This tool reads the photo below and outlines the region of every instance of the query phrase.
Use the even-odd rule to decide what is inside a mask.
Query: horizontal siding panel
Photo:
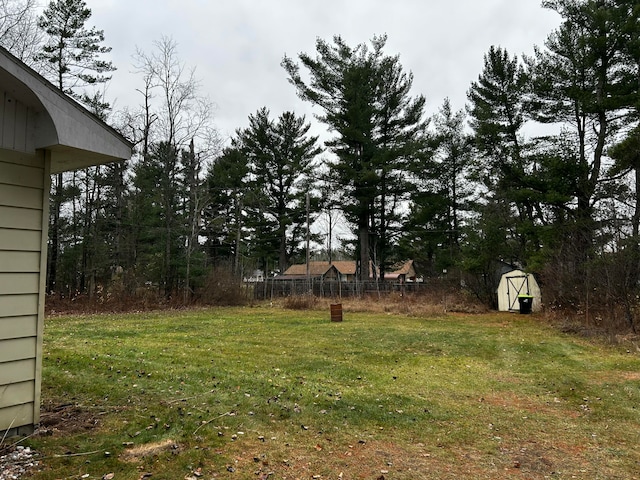
[[[0,272],[0,295],[13,294],[30,294],[39,292],[39,279],[40,277],[38,273],[4,273]]]
[[[34,230],[38,231],[42,229],[42,211],[33,209],[21,208],[5,206],[0,206],[0,221],[3,228],[11,229]]]
[[[4,385],[0,385],[0,408],[4,408],[12,406],[30,403],[34,403],[35,399],[35,383],[31,381],[22,382]]]
[[[7,273],[11,272],[28,273],[38,273],[40,268],[40,251],[10,251],[0,250],[0,272]]]
[[[5,317],[0,317],[0,340],[15,339],[29,337],[35,337],[37,334],[37,315],[31,315],[29,316]]]
[[[43,188],[44,184],[44,169],[0,161],[0,182],[5,184],[16,185],[35,188]]]
[[[9,150],[0,151],[0,162],[34,167],[42,170],[44,167],[44,157],[43,153],[29,153]]]
[[[36,357],[36,338],[20,338],[22,339],[4,340],[0,340],[0,368],[3,368],[2,363],[11,362],[18,360],[31,359]]]
[[[7,430],[11,428],[15,428],[34,424],[34,402],[33,402],[1,409],[0,410],[0,431]]]
[[[0,250],[25,251],[40,251],[41,247],[41,232],[33,230],[23,230],[5,229],[0,227]]]
[[[38,294],[27,294],[23,295],[0,295],[0,317],[10,317],[30,315],[36,315],[38,312]]]
[[[37,209],[42,209],[43,201],[43,190],[39,188],[33,188],[4,184],[0,183],[0,205]]]
[[[36,359],[27,359],[3,364],[0,370],[0,385],[6,385],[29,381],[33,381],[35,379]]]

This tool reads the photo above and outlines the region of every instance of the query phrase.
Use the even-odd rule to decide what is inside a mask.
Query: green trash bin
[[[529,295],[519,294],[521,295],[518,295],[519,306],[519,310],[520,314],[529,314],[532,312],[532,308],[533,296]]]

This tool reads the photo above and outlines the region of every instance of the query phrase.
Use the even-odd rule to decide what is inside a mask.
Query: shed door
[[[516,276],[506,277],[507,283],[508,310],[519,310],[518,297],[519,294],[530,295],[528,275],[520,275]]]

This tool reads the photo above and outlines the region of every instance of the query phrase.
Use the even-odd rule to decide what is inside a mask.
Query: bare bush
[[[236,306],[248,304],[248,293],[241,280],[232,272],[231,268],[223,267],[215,267],[209,273],[198,299],[200,303],[207,305],[230,306]]]
[[[317,308],[320,303],[318,297],[310,294],[305,294],[301,295],[295,295],[289,296],[284,299],[282,303],[283,308],[295,310],[309,310]]]
[[[638,259],[634,249],[624,249],[619,251],[603,254],[579,265],[574,265],[561,262],[549,262],[541,276],[541,285],[544,290],[547,307],[547,316],[554,322],[560,321],[572,331],[580,330],[584,333],[584,329],[596,331],[617,332],[630,331],[637,334],[638,324],[637,316],[640,309],[640,285],[638,285]]]

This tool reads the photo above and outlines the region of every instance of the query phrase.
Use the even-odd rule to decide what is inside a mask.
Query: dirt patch
[[[526,397],[521,397],[508,392],[502,392],[499,394],[486,395],[478,400],[492,406],[521,411],[533,414],[536,413],[542,413],[550,415],[564,416],[570,414],[563,408],[558,408],[562,403],[559,399],[555,399],[544,402],[532,402],[530,398]]]
[[[617,372],[607,371],[601,372],[594,372],[591,377],[594,382],[602,386],[607,385],[629,382],[636,382],[640,381],[640,372],[622,371]]]
[[[46,402],[41,406],[40,423],[38,430],[38,435],[58,435],[62,436],[75,433],[87,431],[97,428],[100,424],[100,416],[102,412],[93,408],[87,408],[74,403],[62,403]]]
[[[640,381],[640,372],[625,372],[620,375],[627,381]]]

